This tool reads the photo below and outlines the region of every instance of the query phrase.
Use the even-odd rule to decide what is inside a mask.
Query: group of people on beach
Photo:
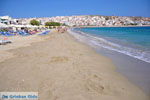
[[[56,29],[59,33],[63,33],[67,31],[69,29],[66,27],[57,27]]]

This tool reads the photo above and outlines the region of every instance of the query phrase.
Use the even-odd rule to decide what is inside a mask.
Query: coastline
[[[107,48],[104,46],[103,48],[103,45],[99,45],[98,46],[99,42],[94,40],[95,38],[97,39],[97,37],[95,36],[92,37],[92,34],[91,37],[89,33],[89,36],[85,31],[85,33],[81,31],[81,34],[80,31],[70,30],[70,32],[77,40],[86,44],[91,47],[98,53],[101,55],[105,56],[111,59],[115,65],[117,69],[116,68],[117,72],[118,72],[124,76],[131,82],[137,86],[141,89],[148,95],[150,95],[150,85],[149,87],[150,82],[149,77],[150,67],[150,63],[129,55],[121,52],[115,51],[113,49]],[[102,40],[106,38],[100,37],[98,37],[98,39]],[[102,41],[99,43],[107,41],[107,38],[105,41]]]
[[[116,71],[118,72],[129,80],[129,81],[137,86],[145,93],[149,96],[150,96],[150,87],[149,85],[150,81],[149,77],[150,67],[149,69],[150,63],[145,62],[135,58],[129,57],[131,56],[126,55],[113,51],[105,49],[96,49],[96,51],[102,55],[107,57],[111,59],[115,65],[116,67]]]
[[[101,55],[97,54],[93,49],[79,42],[73,37],[67,33],[61,34],[55,32],[45,37],[43,37],[42,41],[35,43],[32,42],[32,44],[26,47],[16,48],[18,49],[9,50],[10,53],[13,53],[14,57],[0,62],[1,69],[0,72],[0,78],[1,78],[0,82],[1,86],[0,87],[0,91],[39,91],[40,100],[47,99],[56,100],[90,100],[92,99],[97,100],[102,99],[100,100],[105,100],[109,99],[114,100],[148,100],[148,98],[141,90],[131,83],[125,78],[115,71],[116,69],[114,65],[110,59]]]
[[[127,26],[85,26],[73,27],[74,28],[88,28],[101,27],[150,27],[150,25],[144,25],[140,26],[136,25],[129,25]]]

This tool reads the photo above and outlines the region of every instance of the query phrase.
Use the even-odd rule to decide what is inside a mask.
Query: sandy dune
[[[25,91],[27,92],[32,91],[39,92],[40,100],[149,100],[142,91],[132,84],[126,79],[119,74],[120,73],[115,72],[115,67],[112,63],[110,59],[97,54],[94,50],[83,44],[78,42],[71,36],[67,33],[62,34],[54,33],[49,34],[51,35],[41,37],[37,37],[39,41],[36,43],[34,43],[31,38],[28,42],[31,41],[32,45],[30,46],[14,49],[10,49],[3,50],[3,54],[7,53],[9,59],[2,60],[2,54],[0,58],[0,91]],[[9,52],[5,51],[9,50]],[[3,58],[5,58],[4,54]]]

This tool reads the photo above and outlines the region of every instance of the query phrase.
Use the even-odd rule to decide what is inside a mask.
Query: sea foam
[[[93,47],[104,48],[110,50],[111,50],[127,55],[140,60],[150,63],[150,53],[149,51],[145,51],[129,47],[123,46],[122,45],[111,42],[110,41],[103,38],[94,36],[90,34],[79,31],[75,31],[72,29],[73,30],[69,30],[69,33],[74,36],[74,37],[80,41],[88,44]]]

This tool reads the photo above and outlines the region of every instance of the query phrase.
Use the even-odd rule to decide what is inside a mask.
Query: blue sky
[[[100,15],[113,16],[111,15],[120,16],[139,16],[150,17],[150,0],[0,0],[0,16],[7,15],[11,16],[15,18],[30,17],[41,17],[60,16],[81,15]]]

